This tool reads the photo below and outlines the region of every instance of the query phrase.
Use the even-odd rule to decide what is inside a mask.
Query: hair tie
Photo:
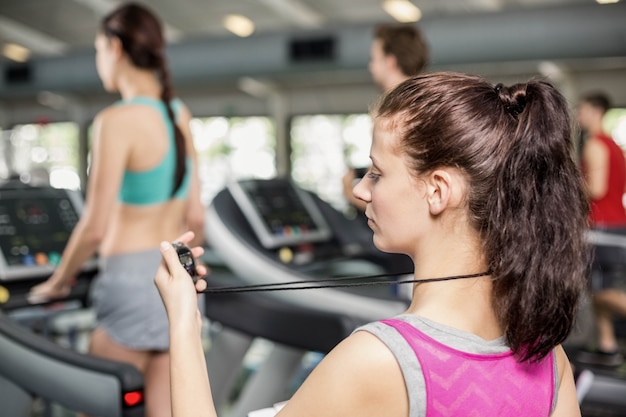
[[[516,118],[523,112],[525,108],[526,102],[525,96],[519,95],[513,99],[515,100],[514,104],[510,104],[506,106],[507,111],[515,118]]]
[[[494,90],[498,96],[498,98],[502,103],[508,113],[516,119],[524,110],[526,103],[525,97],[519,94],[512,97],[508,93],[505,98],[502,91],[504,87],[502,83],[498,83],[494,88]]]

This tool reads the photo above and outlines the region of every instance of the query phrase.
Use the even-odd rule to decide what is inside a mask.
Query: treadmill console
[[[310,195],[286,179],[259,180],[250,179],[236,181],[229,184],[228,188],[235,201],[248,221],[261,244],[267,249],[274,249],[284,246],[293,246],[310,243],[327,241],[332,238],[332,232],[324,217]]]
[[[18,188],[0,188],[0,282],[49,276],[58,264],[62,253],[73,229],[76,225],[82,210],[82,197],[77,191],[49,188],[22,187]]]

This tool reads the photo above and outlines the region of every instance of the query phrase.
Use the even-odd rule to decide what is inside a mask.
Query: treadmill
[[[370,229],[365,230],[363,222],[352,221],[315,195],[299,187],[287,178],[247,179],[233,182],[218,193],[207,210],[205,226],[209,247],[207,263],[212,268],[207,283],[212,289],[221,289],[226,286],[278,284],[317,281],[326,285],[325,279],[345,276],[391,274],[390,281],[407,272],[412,272],[412,264],[408,258],[400,258],[396,270],[390,270],[390,258],[372,245]],[[361,324],[402,313],[408,306],[408,300],[399,298],[392,285],[350,288],[325,288],[306,290],[206,294],[205,313],[209,319],[224,326],[222,332],[216,336],[207,355],[208,368],[214,390],[214,400],[221,416],[244,417],[251,411],[264,408],[287,399],[290,381],[301,365],[304,354],[311,351],[325,354]],[[234,378],[231,372],[235,364],[240,364],[255,337],[274,341],[271,354],[245,385],[236,403],[221,411]]]
[[[143,378],[139,370],[128,364],[93,357],[62,346],[30,329],[28,324],[76,309],[76,305],[85,307],[90,283],[97,271],[95,259],[86,263],[73,283],[70,295],[66,299],[32,303],[28,298],[30,288],[48,278],[58,263],[66,243],[82,212],[83,197],[75,191],[45,187],[32,187],[21,184],[6,184],[0,187],[0,400],[3,416],[23,416],[30,409],[34,396],[43,399],[46,405],[54,403],[71,410],[104,417],[139,417],[144,415]],[[52,302],[54,308],[47,308]]]
[[[0,386],[5,386],[0,392],[3,414],[11,409],[18,416],[29,408],[34,396],[61,405],[69,410],[78,411],[101,417],[142,417],[144,412],[143,376],[135,367],[129,364],[107,360],[79,353],[61,346],[43,337],[16,323],[0,311],[0,350],[2,357],[0,361]]]
[[[403,255],[403,270],[386,270],[380,265],[387,265],[387,255],[377,250],[371,241],[371,232],[364,232],[362,223],[349,220],[317,196],[300,188],[288,179],[276,178],[267,180],[255,179],[241,180],[232,182],[216,196],[207,211],[206,228],[209,243],[228,266],[244,283],[255,285],[274,284],[351,276],[363,276],[387,274],[394,277],[413,272],[412,266]],[[312,291],[277,291],[266,294],[271,299],[319,311],[340,314],[362,324],[404,311],[408,304],[387,287],[374,286],[348,290],[323,288]]]
[[[626,417],[626,362],[616,368],[596,366],[578,362],[576,356],[579,350],[584,347],[577,343],[569,343],[565,341],[564,347],[570,359],[578,370],[588,369],[593,373],[593,379],[588,391],[584,396],[581,402],[581,409],[583,417]],[[588,232],[588,240],[594,247],[596,265],[609,273],[626,273],[626,235],[622,235],[593,230]],[[621,337],[626,336],[624,319],[615,321],[617,334]],[[589,310],[585,313],[593,314]]]

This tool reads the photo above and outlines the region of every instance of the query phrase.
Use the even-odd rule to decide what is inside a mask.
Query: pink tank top
[[[518,362],[511,351],[498,354],[476,354],[459,351],[436,341],[408,323],[397,319],[388,319],[381,322],[396,329],[413,349],[422,369],[426,390],[426,417],[463,417],[496,416],[500,417],[549,416],[552,411],[554,388],[554,355],[550,354],[538,363]]]

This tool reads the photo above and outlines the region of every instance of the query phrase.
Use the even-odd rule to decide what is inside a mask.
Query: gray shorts
[[[167,350],[169,346],[169,327],[165,309],[157,289],[154,283],[154,277],[160,262],[161,258],[159,248],[126,254],[119,254],[99,259],[99,272],[91,291],[91,297],[97,320],[97,326],[103,328],[114,341],[128,348],[140,350]]]

